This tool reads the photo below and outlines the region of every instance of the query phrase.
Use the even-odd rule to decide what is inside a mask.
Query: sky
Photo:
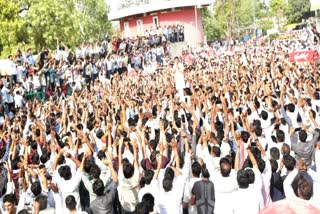
[[[117,8],[118,0],[106,0],[107,4],[109,5],[111,10],[115,10],[113,9]]]

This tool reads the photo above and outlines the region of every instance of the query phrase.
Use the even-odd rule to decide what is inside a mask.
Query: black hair
[[[260,115],[262,116],[260,117],[264,120],[267,120],[268,118],[268,113],[264,110],[263,110]]]
[[[39,155],[40,154],[36,153],[32,155],[34,156],[31,157],[31,160],[34,165],[38,165],[40,160]]]
[[[302,142],[306,142],[307,136],[307,135],[306,131],[302,130],[300,130],[299,133],[299,140]]]
[[[316,112],[314,110],[310,110],[311,114],[312,114],[312,118],[315,119],[316,115]]]
[[[157,147],[157,143],[155,139],[153,139],[149,141],[149,145],[150,145],[153,151],[155,151]]]
[[[99,139],[101,139],[104,134],[102,130],[100,129],[98,129],[96,133],[96,137]]]
[[[65,166],[61,166],[58,171],[59,175],[66,180],[70,180],[72,176],[70,167],[67,165],[63,165]]]
[[[212,146],[214,147],[211,147],[211,151],[214,153],[216,157],[220,157],[221,153],[220,147],[216,146]]]
[[[285,134],[282,130],[278,129],[277,131],[276,129],[276,136],[277,142],[284,142],[285,140]]]
[[[220,166],[221,175],[224,177],[228,177],[229,176],[231,172],[231,168],[232,168],[230,163],[225,161],[221,163]]]
[[[191,166],[191,170],[193,175],[194,176],[198,178],[200,177],[201,171],[201,166],[198,162],[194,162]]]
[[[164,177],[172,180],[174,179],[174,175],[175,175],[173,170],[171,169],[173,168],[167,167],[165,171]]]
[[[30,146],[32,150],[36,150],[38,145],[37,142],[32,140],[31,142],[30,140]]]
[[[101,171],[100,167],[98,166],[99,165],[93,164],[90,169],[90,174],[94,179],[98,179],[100,177]]]
[[[101,179],[97,179],[92,185],[93,192],[98,196],[102,196],[104,193],[104,184],[102,180]]]
[[[262,135],[262,131],[263,131],[261,127],[257,126],[255,129],[255,134],[259,137],[263,136]]]
[[[271,158],[270,163],[272,171],[272,173],[276,173],[278,168],[278,162],[276,160],[272,159]]]
[[[90,132],[91,131],[94,129],[94,124],[90,121],[88,121],[87,124],[87,128]]]
[[[223,130],[224,126],[224,125],[221,121],[217,120],[214,124],[216,130],[218,131],[219,130]]]
[[[14,203],[16,202],[16,199],[15,194],[11,193],[10,194],[6,194],[3,198],[3,204],[7,202]]]
[[[35,181],[35,182],[31,184],[31,191],[35,197],[39,196],[41,194],[42,190],[41,185],[39,181]]]
[[[205,163],[203,163],[201,169],[202,177],[207,178],[207,179],[210,178],[210,174],[207,168]]]
[[[35,134],[37,137],[40,137],[41,132],[40,129],[36,129]]]
[[[48,152],[44,152],[40,157],[40,161],[43,165],[44,164],[48,161],[50,157],[50,153]]]
[[[163,189],[166,191],[164,192],[168,192],[172,190],[173,182],[173,180],[169,178],[165,177],[163,180],[162,185],[163,183]]]
[[[123,163],[123,169],[124,177],[127,179],[131,178],[133,176],[134,172],[134,168],[132,164],[128,162],[124,162],[126,163]]]
[[[289,112],[294,112],[295,110],[295,105],[292,103],[291,103],[287,105],[287,108]]]
[[[70,210],[72,210],[76,209],[77,202],[76,201],[74,196],[72,195],[68,195],[65,200],[66,207]]]
[[[283,143],[282,148],[283,157],[284,156],[289,156],[290,154],[290,150],[291,150],[289,145],[287,143]]]
[[[296,166],[296,162],[295,158],[291,157],[293,156],[288,155],[286,156],[284,156],[283,159],[284,166],[285,166],[287,170],[291,171],[294,170],[295,166]]]
[[[280,158],[280,152],[278,148],[274,147],[273,146],[270,150],[270,155],[272,160],[279,160]]]
[[[53,181],[52,180],[52,176],[50,174],[46,174],[45,176],[47,180]]]
[[[285,126],[287,123],[285,119],[283,118],[281,118],[280,121],[283,126]]]
[[[265,169],[266,163],[265,165],[265,161],[261,158],[257,158],[257,161],[256,159],[258,167],[260,172],[263,173]]]
[[[77,129],[82,130],[83,130],[83,126],[80,122],[80,124],[77,124],[76,127]]]
[[[145,182],[148,186],[150,184],[154,176],[154,171],[152,170],[148,170],[144,171],[144,173]]]
[[[297,115],[297,122],[300,123],[302,122],[302,118],[299,112]]]
[[[313,184],[311,182],[304,178],[303,178],[299,180],[298,185],[298,196],[303,199],[306,200],[310,200],[313,195]]]
[[[249,184],[253,184],[255,180],[255,175],[252,169],[251,168],[247,168],[246,170],[245,168],[246,174],[247,172]]]
[[[240,189],[245,189],[249,187],[249,183],[248,172],[246,170],[242,169],[240,169],[237,173],[237,181]]]
[[[150,213],[146,210],[148,210],[146,204],[141,202],[137,204],[135,208],[135,214],[147,214]]]
[[[57,161],[58,165],[64,164],[65,163],[65,159],[64,155],[61,155],[58,159],[58,163]]]
[[[93,164],[94,164],[92,160],[90,159],[86,159],[84,163],[84,170],[86,173],[90,173],[90,170]]]
[[[148,214],[149,213],[153,212],[154,207],[155,203],[154,200],[155,200],[152,194],[148,193],[147,193],[143,195],[142,199],[142,203],[144,203],[147,209]]]
[[[253,122],[253,126],[257,127],[261,127],[261,121],[258,119],[254,119]]]
[[[243,142],[247,143],[250,136],[250,133],[246,131],[241,131],[241,138],[243,141]]]
[[[39,211],[45,210],[47,207],[47,198],[48,200],[47,196],[43,195],[40,195],[36,197],[35,201],[37,201],[40,205]]]
[[[97,154],[97,156],[99,160],[104,160],[102,159],[106,158],[106,155],[104,151],[100,150],[99,150]]]

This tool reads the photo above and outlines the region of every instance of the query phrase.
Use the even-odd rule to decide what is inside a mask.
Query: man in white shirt
[[[161,214],[169,214],[173,213],[180,214],[182,213],[182,208],[181,204],[183,195],[183,190],[184,186],[183,177],[179,171],[175,168],[171,167],[177,177],[176,176],[176,181],[174,187],[173,184],[173,178],[169,177],[165,177],[162,182],[162,187],[160,191],[159,203],[160,211]]]
[[[119,141],[119,167],[118,172],[119,184],[118,188],[119,200],[121,205],[124,212],[133,212],[138,202],[139,176],[139,168],[137,151],[137,147],[136,143],[132,143],[134,144],[133,149],[134,147],[133,163],[135,164],[132,164],[128,162],[123,162],[123,160],[122,147],[124,142],[124,138],[122,136]]]
[[[16,91],[16,95],[15,93],[14,98],[15,108],[16,108],[20,109],[24,107],[25,102],[23,97],[20,93],[20,91]]]
[[[82,211],[80,210],[82,209],[78,208],[80,204],[78,203],[80,202],[76,201],[75,197],[72,195],[68,195],[65,200],[64,203],[66,207],[67,208],[65,213],[72,214],[87,214],[87,212]]]
[[[179,95],[181,100],[182,100],[184,96],[184,92],[183,90],[185,87],[185,78],[183,72],[183,65],[179,63],[179,58],[177,57],[175,57],[175,63],[173,67],[173,69],[175,73],[174,74],[175,83],[175,87]]]
[[[233,195],[234,196],[233,211],[234,214],[246,213],[247,214],[254,214],[258,213],[261,208],[261,204],[263,204],[262,200],[261,191],[262,185],[257,162],[251,151],[250,147],[247,148],[248,157],[252,163],[254,175],[253,181],[251,181],[250,175],[248,170],[242,169],[237,172],[237,180],[239,188]],[[235,167],[236,171],[239,167],[238,165],[240,162],[240,145],[237,145],[237,150],[235,163]],[[248,185],[253,182],[251,186]]]
[[[250,214],[257,214],[259,211],[260,197],[258,197],[258,194],[253,188],[249,188],[249,176],[247,171],[242,169],[238,171],[237,175],[237,179],[239,187],[239,189],[235,192],[234,197],[234,204],[233,202],[234,208],[234,213],[239,214],[243,213]]]
[[[19,59],[17,62],[17,81],[15,82],[20,82],[24,71],[25,69],[22,65],[21,61]]]
[[[196,214],[197,212],[197,211],[196,207],[189,204],[190,203],[192,194],[191,191],[194,185],[194,183],[201,180],[200,176],[201,172],[201,166],[198,162],[194,162],[191,167],[192,177],[185,185],[184,189],[183,202],[183,208],[188,208],[188,210],[189,214]]]
[[[80,203],[80,199],[79,188],[83,172],[82,173],[83,169],[84,162],[86,158],[86,154],[84,155],[82,160],[80,166],[75,174],[72,174],[72,172],[70,166],[66,165],[61,166],[57,171],[57,164],[64,151],[65,150],[61,149],[54,162],[52,168],[53,173],[54,181],[57,185],[62,195],[62,198],[64,202],[69,195],[73,195],[76,201],[78,211],[81,207]],[[69,154],[65,155],[73,161],[77,160]],[[66,208],[65,203],[63,203],[63,207]],[[79,164],[79,162],[76,163]]]
[[[40,77],[40,72],[35,69],[34,72],[32,84],[33,84],[33,90],[36,91],[40,89],[41,88]]]
[[[142,202],[142,199],[145,194],[150,194],[154,197],[155,203],[155,210],[158,214],[160,212],[159,210],[158,203],[159,191],[157,182],[154,178],[153,180],[154,174],[155,173],[151,170],[147,170],[145,171],[144,172],[144,176],[146,184],[145,185],[143,188],[141,188],[138,194],[139,202]]]
[[[10,83],[10,88],[12,88],[13,84],[17,82],[17,67],[15,63],[13,61],[13,56],[11,55],[9,55],[8,58],[10,61],[10,76],[11,74]]]
[[[142,201],[142,197],[147,193],[148,193],[152,194],[156,201],[156,197],[158,197],[158,192],[156,188],[158,188],[156,183],[155,183],[153,179],[154,173],[152,170],[147,170],[145,171],[144,172],[144,176],[146,184],[145,185],[143,188],[141,188],[138,195],[139,201],[140,202]]]
[[[232,214],[233,212],[233,208],[234,207],[230,206],[230,202],[233,200],[233,196],[235,192],[236,192],[238,188],[236,180],[236,175],[232,169],[230,168],[232,167],[229,160],[226,158],[221,158],[220,163],[220,174],[217,175],[212,177],[210,175],[210,178],[214,184],[215,188],[215,214],[228,214],[228,213]]]

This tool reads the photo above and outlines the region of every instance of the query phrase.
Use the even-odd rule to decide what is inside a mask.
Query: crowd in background
[[[176,24],[178,25],[167,25],[156,27],[152,27],[149,29],[145,30],[144,35],[144,36],[155,37],[159,37],[164,36],[164,38],[162,38],[162,40],[169,41],[172,43],[179,42],[183,42],[184,40],[184,26],[180,24]]]
[[[110,42],[85,43],[73,52],[62,44],[54,51],[43,48],[36,60],[29,49],[26,53],[19,51],[13,56],[8,56],[12,63],[11,73],[0,80],[1,95],[0,118],[0,181],[1,213],[95,213],[134,213],[138,214],[155,213],[165,214],[188,213],[247,213],[319,213],[320,203],[320,128],[320,62],[290,62],[289,55],[295,48],[296,40],[276,40],[259,45],[238,43],[231,48],[217,43],[203,48],[185,50],[181,56],[175,57],[170,55],[170,43],[151,44],[149,38],[123,39],[113,37]],[[319,48],[318,32],[311,32],[313,48]],[[26,98],[30,91],[41,91],[45,97]],[[154,69],[148,70],[147,63],[154,63]]]

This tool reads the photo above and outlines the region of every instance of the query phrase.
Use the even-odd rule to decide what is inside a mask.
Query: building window
[[[159,27],[159,23],[158,16],[154,16],[153,19],[153,24],[154,28],[155,28]]]
[[[140,20],[137,20],[137,33],[138,35],[142,35],[143,33],[143,22],[140,18]]]
[[[124,36],[126,37],[130,37],[131,36],[130,33],[130,29],[129,22],[124,22]]]

